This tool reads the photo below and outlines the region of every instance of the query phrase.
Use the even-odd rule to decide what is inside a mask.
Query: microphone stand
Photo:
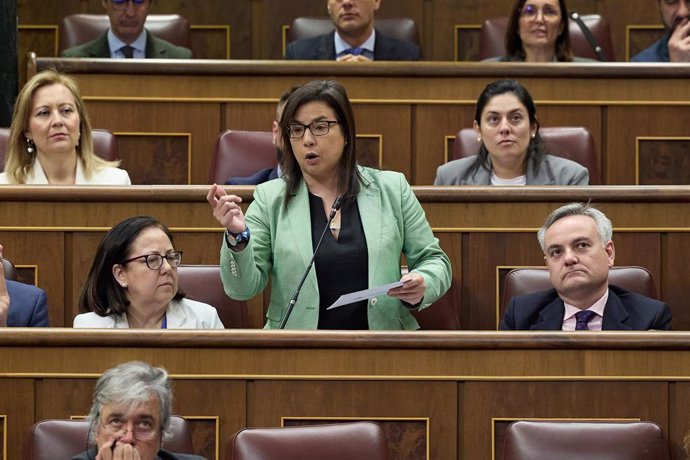
[[[337,196],[333,204],[328,218],[327,223],[322,232],[315,248],[311,259],[291,299],[280,323],[278,329],[284,329],[296,303],[302,287],[314,262],[316,254],[329,227],[337,212],[340,208],[342,204],[342,196]]]
[[[586,40],[590,46],[596,54],[599,61],[603,62],[607,62],[608,60],[604,54],[602,48],[590,30],[581,18],[577,12],[572,12],[570,16],[577,24],[581,30]]]

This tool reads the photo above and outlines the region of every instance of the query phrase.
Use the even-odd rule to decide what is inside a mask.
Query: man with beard
[[[646,49],[634,56],[630,62],[690,62],[690,0],[657,0],[662,20],[666,30],[665,35],[659,40]]]

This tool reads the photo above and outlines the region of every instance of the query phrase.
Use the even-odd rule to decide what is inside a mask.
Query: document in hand
[[[326,308],[329,310],[356,302],[366,300],[386,294],[390,290],[401,286],[405,283],[402,281],[395,282],[368,289],[342,295],[330,306]]]

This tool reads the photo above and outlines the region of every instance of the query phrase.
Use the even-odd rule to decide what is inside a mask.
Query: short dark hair
[[[92,311],[103,317],[125,313],[130,303],[126,295],[126,290],[116,281],[112,272],[113,266],[120,263],[127,258],[134,241],[143,230],[150,227],[155,227],[162,230],[174,245],[173,236],[169,229],[155,217],[145,216],[136,216],[125,220],[112,227],[101,240],[85,283],[82,289],[79,302],[80,311],[85,312]],[[184,293],[178,290],[173,299],[178,301],[184,297]]]
[[[512,61],[524,61],[526,57],[519,31],[519,21],[522,9],[527,0],[515,0],[511,9],[506,30],[505,41],[506,57]],[[563,29],[556,40],[555,47],[555,53],[557,61],[565,62],[569,62],[573,60],[573,56],[569,34],[569,17],[567,8],[564,0],[559,0],[559,5],[561,12],[561,25]]]
[[[515,80],[505,79],[503,80],[498,80],[488,84],[477,99],[475,111],[474,120],[480,127],[482,120],[482,114],[487,104],[496,96],[508,93],[514,94],[527,111],[530,125],[536,125],[536,132],[534,137],[530,139],[524,165],[525,171],[530,161],[533,162],[535,174],[539,169],[539,166],[545,156],[548,152],[539,132],[539,124],[536,112],[536,106],[531,96],[525,87]],[[482,141],[475,161],[465,174],[464,179],[473,176],[480,167],[490,170],[489,153]]]
[[[345,140],[344,149],[338,174],[338,186],[345,202],[350,202],[354,200],[359,190],[361,178],[357,165],[357,157],[355,145],[356,131],[353,110],[345,89],[340,83],[330,80],[319,81],[315,80],[304,84],[295,89],[289,97],[285,106],[280,122],[281,133],[283,140],[285,154],[282,159],[281,166],[287,182],[286,193],[284,201],[286,206],[297,190],[302,178],[302,172],[298,163],[295,158],[288,132],[288,128],[300,107],[309,102],[323,102],[333,110],[343,132]]]

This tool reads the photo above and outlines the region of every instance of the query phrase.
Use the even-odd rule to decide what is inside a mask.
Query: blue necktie
[[[344,54],[358,55],[362,55],[365,50],[364,48],[359,47],[355,47],[353,48],[349,48],[343,51],[341,54],[346,55]]]
[[[589,310],[586,310],[575,313],[576,325],[575,330],[589,330],[588,323],[596,314],[594,311]]]
[[[125,58],[133,58],[133,56],[134,48],[128,45],[126,45],[122,47],[121,46],[120,50],[123,54]]]

